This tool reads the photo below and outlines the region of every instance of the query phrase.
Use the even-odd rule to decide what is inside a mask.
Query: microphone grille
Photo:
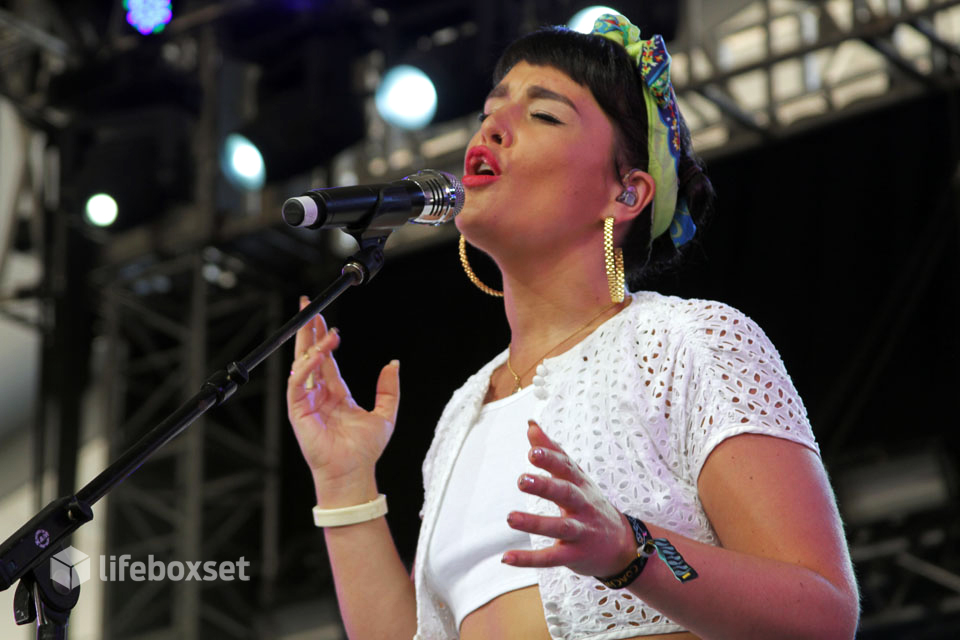
[[[415,182],[423,191],[425,200],[423,209],[418,217],[410,221],[415,223],[424,224],[438,225],[451,221],[462,209],[465,202],[465,192],[461,181],[455,176],[447,172],[430,169],[425,169],[405,178]]]
[[[465,203],[465,191],[461,180],[454,175],[444,172],[444,175],[448,180],[453,191],[451,195],[453,201],[452,210],[450,214],[451,219],[460,213]]]

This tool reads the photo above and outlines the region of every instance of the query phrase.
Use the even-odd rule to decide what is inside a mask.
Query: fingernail
[[[544,456],[545,452],[543,448],[537,447],[532,450],[531,454],[534,459],[540,459]]]
[[[389,364],[397,367],[398,369],[400,365],[400,361],[397,359],[392,359]]]
[[[528,475],[522,475],[519,480],[519,486],[522,488],[531,488],[534,486],[535,482],[534,478]]]
[[[501,562],[504,564],[511,565],[515,564],[515,560],[513,556],[509,554],[504,554],[501,559]]]

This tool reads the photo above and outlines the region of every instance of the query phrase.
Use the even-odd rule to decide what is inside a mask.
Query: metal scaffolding
[[[106,604],[104,637],[148,638],[262,637],[256,626],[258,612],[272,608],[278,568],[279,472],[283,377],[279,358],[272,358],[229,402],[200,419],[125,481],[108,497],[107,548],[113,558],[129,553],[134,560],[147,561],[148,553],[160,561],[236,561],[242,556],[250,565],[251,581],[178,581],[108,582],[105,586]],[[103,315],[107,330],[110,368],[107,377],[111,458],[115,456],[199,389],[210,373],[256,345],[280,325],[281,297],[235,261],[223,265],[218,251],[195,251],[142,269],[132,269],[103,289]]]
[[[716,24],[703,23],[704,0],[688,0],[686,32],[674,54],[676,90],[699,151],[717,155],[764,143],[870,109],[914,98],[926,92],[956,87],[960,79],[960,3],[955,0],[904,2],[897,1],[833,0],[818,2],[771,0],[748,3],[739,11]]]
[[[864,112],[960,85],[960,0],[829,0],[812,2],[796,0],[723,1],[685,0],[677,37],[670,44],[673,82],[697,151],[709,159],[735,153]],[[456,167],[462,162],[462,150],[476,126],[476,114],[415,132],[401,132],[384,126],[373,112],[374,123],[366,140],[336,161],[332,182],[338,182],[338,170],[363,182],[380,179],[387,173],[402,173],[421,166]],[[535,2],[528,13],[536,15]]]

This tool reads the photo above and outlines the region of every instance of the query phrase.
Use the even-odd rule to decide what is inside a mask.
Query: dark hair
[[[564,72],[577,83],[590,89],[597,102],[614,124],[616,135],[614,164],[618,181],[629,168],[648,169],[647,116],[640,73],[624,47],[606,38],[577,32],[563,27],[544,27],[513,42],[500,57],[494,72],[494,85],[498,84],[514,65],[522,61],[539,66],[549,66]],[[643,280],[666,271],[679,263],[692,241],[677,249],[666,232],[650,243],[650,228],[651,204],[632,224],[624,240],[623,253],[628,286],[633,290]],[[679,197],[685,197],[699,234],[712,209],[714,194],[713,187],[704,173],[704,163],[693,153],[689,130],[681,115],[681,155],[678,168],[679,180]]]

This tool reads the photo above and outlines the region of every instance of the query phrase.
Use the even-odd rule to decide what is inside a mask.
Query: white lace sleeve
[[[805,445],[819,454],[819,448],[813,435],[806,411],[777,351],[764,333],[753,321],[737,310],[719,303],[706,303],[695,311],[693,320],[696,325],[687,346],[687,370],[693,372],[688,397],[693,401],[687,412],[685,441],[687,472],[694,483],[711,451],[727,438],[744,433],[764,434],[787,439]]]

